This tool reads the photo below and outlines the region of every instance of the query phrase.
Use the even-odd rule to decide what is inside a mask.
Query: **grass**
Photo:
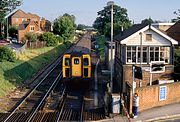
[[[104,61],[105,59],[105,43],[106,39],[104,35],[98,35],[96,38],[97,43],[99,46],[98,50],[97,50],[99,54],[101,60]]]
[[[8,91],[15,88],[19,85],[23,84],[23,82],[27,79],[31,78],[34,75],[41,69],[46,65],[56,58],[57,58],[58,55],[65,50],[65,46],[63,45],[59,45],[55,47],[48,47],[37,49],[28,49],[23,53],[25,54],[20,55],[16,61],[14,62],[0,62],[0,96],[1,96],[5,95]]]

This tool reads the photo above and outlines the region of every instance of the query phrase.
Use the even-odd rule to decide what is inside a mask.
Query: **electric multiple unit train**
[[[83,48],[78,47],[79,50],[81,50],[81,51],[76,51],[78,50],[74,51],[74,50],[69,52],[69,53],[64,54],[62,63],[63,79],[64,82],[71,82],[86,81],[91,79],[91,59],[90,54],[86,51],[82,50],[85,49]]]

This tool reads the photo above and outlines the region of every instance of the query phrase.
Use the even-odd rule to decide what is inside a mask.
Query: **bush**
[[[33,42],[37,41],[37,34],[36,34],[32,32],[29,32],[25,34],[25,39],[29,41],[29,42]]]
[[[58,43],[58,41],[55,35],[51,32],[45,32],[44,34],[43,32],[42,39],[44,41],[46,41],[46,45],[49,46],[56,46]]]
[[[10,49],[6,47],[0,47],[0,62],[4,61],[8,61],[13,62],[15,61],[15,56],[14,52]]]
[[[67,48],[71,48],[70,47],[72,43],[69,41],[65,41],[64,44]]]
[[[57,39],[59,43],[63,43],[64,41],[64,39],[62,37],[58,36]]]

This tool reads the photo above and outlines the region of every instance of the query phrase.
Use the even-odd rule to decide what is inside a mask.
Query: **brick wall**
[[[157,80],[162,80],[171,78],[171,72],[172,74],[174,70],[173,65],[166,65],[166,68],[164,73],[162,73],[152,74],[152,82],[153,80],[152,84],[157,84]],[[144,86],[149,86],[150,82],[150,72],[145,70],[145,68],[149,68],[149,65],[144,65],[142,66],[143,70],[143,79],[142,81],[138,79],[135,79],[136,85],[137,87]],[[132,65],[123,65],[123,82],[130,82],[128,83],[132,85]]]
[[[177,82],[173,83],[160,85],[156,85],[144,87],[138,88],[135,89],[135,92],[137,92],[139,96],[139,111],[142,111],[153,107],[162,106],[168,104],[170,104],[180,102],[180,82]],[[159,100],[159,86],[163,86],[165,85],[166,87],[166,100],[160,101]],[[132,105],[132,104],[133,103],[129,104]],[[132,103],[132,100],[131,101]]]

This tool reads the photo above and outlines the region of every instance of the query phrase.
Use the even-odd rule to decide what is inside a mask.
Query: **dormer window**
[[[152,41],[152,34],[146,34],[146,41]]]

